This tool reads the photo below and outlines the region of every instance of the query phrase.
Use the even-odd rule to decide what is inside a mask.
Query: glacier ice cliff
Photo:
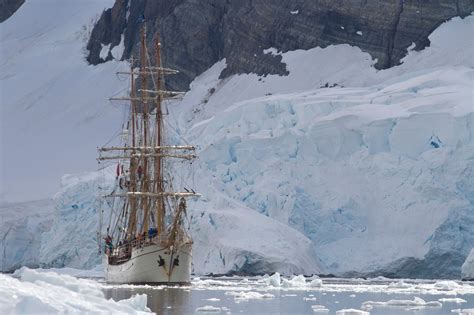
[[[314,274],[322,272],[321,266],[310,240],[292,228],[249,209],[233,206],[228,202],[221,202],[221,206],[207,202],[200,202],[190,208],[191,233],[194,237],[193,257],[193,272],[199,274],[263,274],[278,271],[285,274],[303,273]],[[101,203],[97,191],[110,192],[114,185],[113,169],[109,168],[103,173],[95,172],[63,177],[61,191],[55,196],[56,214],[52,228],[41,236],[40,262],[43,267],[61,267],[66,266],[89,269],[101,263],[101,256],[98,252],[98,248],[99,209],[105,209],[103,230],[107,226],[109,218],[108,207]]]
[[[462,266],[462,279],[469,280],[470,280],[474,279],[474,249],[472,249]]]

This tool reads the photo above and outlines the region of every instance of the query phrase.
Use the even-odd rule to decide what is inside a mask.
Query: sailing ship
[[[113,191],[103,196],[110,208],[111,215],[105,235],[99,236],[105,240],[105,253],[104,260],[106,281],[110,283],[142,283],[161,284],[165,283],[182,284],[190,282],[193,243],[184,223],[186,216],[187,198],[199,196],[194,190],[184,187],[182,192],[173,191],[173,178],[167,168],[169,159],[179,159],[191,161],[195,158],[195,147],[190,145],[174,145],[165,143],[163,118],[166,113],[163,108],[165,100],[178,97],[182,93],[164,90],[165,75],[178,74],[177,70],[162,67],[161,48],[158,35],[155,41],[153,67],[146,39],[146,26],[143,22],[140,33],[140,51],[138,60],[130,59],[131,71],[118,73],[130,76],[130,94],[126,97],[111,98],[110,100],[124,101],[128,106],[128,116],[123,125],[123,133],[119,145],[99,148],[99,163],[109,160],[116,164],[116,177]]]

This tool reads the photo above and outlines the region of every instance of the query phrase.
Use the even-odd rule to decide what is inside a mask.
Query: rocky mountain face
[[[227,69],[222,73],[223,77],[236,73],[279,74],[284,75],[288,72],[280,56],[265,54],[262,50],[273,47],[284,52],[297,49],[306,49],[344,43],[357,46],[377,59],[376,68],[387,68],[397,64],[414,42],[416,49],[422,49],[429,45],[428,35],[444,21],[455,16],[465,16],[474,10],[474,2],[470,0],[358,0],[352,1],[314,0],[116,0],[114,6],[104,12],[92,32],[88,47],[88,61],[94,65],[113,59],[111,52],[103,59],[100,55],[103,45],[110,45],[110,49],[120,44],[124,34],[124,51],[121,58],[126,59],[137,52],[140,22],[144,16],[148,31],[148,41],[152,42],[159,33],[164,47],[164,65],[181,70],[180,76],[170,78],[168,85],[173,88],[186,89],[193,78],[224,57],[227,61]]]
[[[16,12],[21,5],[26,1],[24,0],[0,0],[0,23],[6,20],[7,19]]]

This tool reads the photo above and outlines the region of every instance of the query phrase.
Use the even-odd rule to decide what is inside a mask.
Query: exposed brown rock
[[[26,0],[0,0],[0,23],[6,20],[16,12],[25,1]]]
[[[377,60],[377,68],[387,68],[397,64],[406,55],[408,47],[414,43],[419,50],[429,45],[428,35],[443,22],[455,16],[465,16],[474,10],[474,2],[470,0],[403,0],[222,0],[116,0],[114,7],[104,12],[94,29],[88,47],[90,52],[88,61],[95,64],[112,59],[111,54],[104,60],[98,58],[102,45],[112,43],[111,48],[119,43],[121,34],[125,33],[125,50],[122,59],[126,59],[137,52],[139,20],[141,14],[145,16],[150,43],[158,30],[162,38],[165,65],[182,71],[179,77],[169,79],[168,86],[179,89],[187,89],[192,79],[221,59],[226,58],[228,66],[222,75],[227,76],[235,73],[286,74],[286,65],[281,62],[281,57],[264,54],[263,49],[274,47],[282,51],[311,48],[345,43],[359,47]]]

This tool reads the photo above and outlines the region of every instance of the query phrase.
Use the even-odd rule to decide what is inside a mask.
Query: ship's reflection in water
[[[192,285],[179,287],[173,286],[158,286],[104,285],[105,297],[117,300],[127,299],[137,294],[146,294],[148,298],[148,307],[157,314],[312,314],[334,314],[341,309],[364,309],[363,304],[368,301],[383,302],[391,300],[402,301],[398,306],[373,306],[373,308],[364,308],[372,315],[378,315],[423,314],[423,315],[464,314],[461,309],[474,309],[474,283],[460,283],[460,287],[450,290],[446,289],[440,290],[435,288],[434,282],[412,280],[406,281],[398,287],[393,285],[392,280],[377,281],[332,279],[324,280],[321,288],[314,288],[305,286],[297,288],[287,287],[276,288],[263,283],[262,279],[254,278],[213,278],[201,280],[194,280]],[[426,306],[409,304],[421,301],[417,297],[427,302]],[[322,312],[317,308],[326,308],[327,312]],[[368,314],[360,312],[351,314]]]
[[[111,298],[117,301],[120,300],[127,299],[137,294],[147,294],[147,306],[154,312],[158,314],[185,314],[194,313],[194,309],[191,308],[193,304],[192,299],[193,292],[188,289],[173,287],[153,287],[137,286],[137,288],[132,288],[131,286],[119,287],[108,288],[104,290],[105,292],[106,298]]]

